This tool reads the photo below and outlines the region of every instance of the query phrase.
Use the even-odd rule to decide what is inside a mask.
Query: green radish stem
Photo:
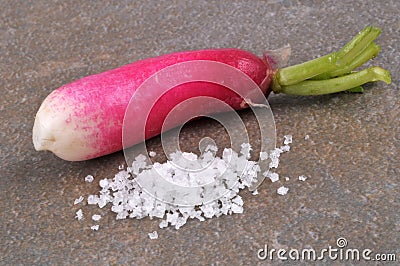
[[[364,91],[363,87],[361,85],[356,87],[355,87],[348,90],[346,90],[346,92],[351,93],[363,93]]]
[[[330,72],[323,73],[312,78],[314,80],[322,80],[340,76],[350,73],[353,70],[361,66],[368,61],[373,58],[376,57],[380,50],[380,48],[377,44],[373,43],[372,43],[357,57],[354,60],[344,67]]]
[[[332,71],[336,69],[335,59],[336,55],[333,53],[330,54],[310,61],[309,61],[296,65],[287,67],[282,69],[278,70],[275,76],[277,80],[280,85],[290,85],[295,84],[323,73]]]
[[[300,95],[319,95],[339,92],[348,90],[359,86],[368,82],[383,81],[388,84],[391,83],[390,72],[380,67],[371,67],[361,71],[352,73],[344,76],[330,79],[326,80],[309,80],[303,81],[297,84],[286,86],[281,86],[280,92],[287,94]]]
[[[367,26],[356,36],[338,52],[338,65],[347,65],[352,61],[378,37],[381,33],[381,29],[376,27]]]
[[[366,83],[380,80],[389,84],[391,81],[390,72],[380,67],[373,67],[357,72],[351,72],[373,58],[379,53],[380,47],[373,42],[379,35],[381,31],[379,28],[369,26],[365,28],[340,50],[304,63],[288,67],[282,69],[278,69],[272,81],[272,90],[276,93],[281,93],[300,95],[313,95],[334,93],[342,91],[357,92],[363,92],[360,86]]]

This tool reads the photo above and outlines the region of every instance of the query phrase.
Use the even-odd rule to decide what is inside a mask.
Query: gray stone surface
[[[400,133],[399,125],[400,1],[141,1],[14,1],[0,0],[0,86],[2,93],[0,101],[0,146],[0,225],[0,265],[43,265],[190,264],[258,264],[257,251],[266,244],[271,248],[301,249],[307,247],[319,249],[335,246],[337,237],[346,237],[349,247],[397,254],[400,261],[399,183],[400,179],[399,149]],[[65,162],[48,153],[34,151],[31,139],[31,131],[36,111],[46,95],[61,85],[87,75],[107,70],[139,59],[176,51],[218,47],[237,47],[258,53],[290,43],[293,51],[290,64],[298,63],[337,49],[367,24],[379,25],[383,30],[378,42],[383,49],[373,64],[387,67],[392,72],[393,83],[388,86],[382,83],[368,85],[364,94],[339,94],[315,97],[270,96],[270,103],[275,115],[278,136],[293,134],[294,140],[291,152],[283,155],[279,171],[282,176],[291,176],[290,181],[279,183],[264,182],[257,197],[244,191],[245,214],[222,217],[204,222],[191,221],[179,230],[158,228],[158,220],[117,220],[108,208],[99,209],[82,206],[87,219],[79,222],[73,219],[79,206],[72,206],[75,198],[98,192],[97,183],[85,183],[82,178],[91,173],[97,179],[113,176],[124,161],[122,152],[85,162]],[[220,127],[211,121],[198,121],[187,126],[182,134],[182,148],[188,150],[195,148],[201,136],[212,136],[222,146],[229,144]],[[253,141],[257,141],[256,122],[250,111],[242,111],[241,115],[249,129]],[[89,228],[92,223],[89,217],[95,213],[103,214],[99,231],[93,232]],[[291,189],[286,197],[276,195],[276,188],[283,183]],[[160,142],[156,138],[148,143],[152,150],[161,151]],[[300,173],[311,177],[305,183],[294,180]],[[159,240],[150,240],[146,234],[158,230]],[[307,133],[311,140],[303,140]]]

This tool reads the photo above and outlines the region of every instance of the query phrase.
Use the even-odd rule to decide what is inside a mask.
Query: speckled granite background
[[[396,253],[400,261],[400,208],[399,187],[400,176],[399,151],[400,131],[399,127],[400,1],[390,1],[147,1],[14,1],[0,0],[0,87],[2,92],[0,102],[1,147],[0,196],[0,265],[43,265],[190,264],[245,264],[268,263],[257,260],[257,250],[267,244],[271,248],[301,249],[307,247],[319,249],[335,246],[337,237],[346,237],[349,247],[362,249],[369,248],[376,252]],[[373,63],[391,69],[394,84],[388,86],[382,83],[368,85],[364,94],[339,94],[317,97],[296,97],[277,95],[270,97],[270,103],[275,115],[278,135],[291,134],[295,137],[291,152],[283,155],[279,173],[292,179],[278,183],[264,182],[257,197],[244,191],[245,214],[222,217],[204,222],[191,221],[179,230],[158,228],[158,221],[149,219],[116,221],[110,210],[83,207],[87,219],[80,222],[73,219],[79,206],[72,206],[75,198],[99,192],[97,183],[85,183],[82,178],[91,173],[97,179],[113,176],[124,159],[121,152],[90,161],[71,163],[60,160],[50,153],[35,153],[31,140],[31,131],[36,111],[45,96],[58,87],[81,77],[114,68],[139,59],[176,51],[217,47],[239,47],[261,55],[264,50],[290,43],[293,51],[290,64],[298,63],[337,49],[368,24],[380,26],[384,30],[378,41],[383,50]],[[204,120],[188,125],[182,134],[183,149],[194,149],[200,136],[214,137],[219,145],[229,144],[217,124]],[[254,140],[258,135],[250,129],[257,128],[256,120],[248,110],[240,113]],[[97,233],[90,230],[90,215],[96,213],[104,215]],[[277,187],[283,184],[290,188],[289,194],[283,197],[276,194]],[[159,139],[149,141],[150,150],[161,151]],[[311,177],[305,183],[294,180],[300,173]],[[146,234],[158,230],[159,240],[150,240]],[[307,133],[311,140],[303,140]]]

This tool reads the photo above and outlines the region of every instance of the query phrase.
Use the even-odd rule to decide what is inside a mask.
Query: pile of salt
[[[222,157],[216,157],[215,152],[219,149],[215,146],[208,146],[200,158],[196,154],[177,151],[170,155],[171,160],[164,163],[155,163],[149,166],[144,155],[137,156],[131,166],[124,170],[123,166],[118,167],[120,171],[111,179],[106,178],[99,181],[101,189],[99,195],[89,195],[86,202],[90,205],[97,205],[100,209],[111,203],[111,210],[117,214],[116,219],[155,217],[163,219],[159,224],[160,229],[169,226],[174,226],[177,230],[186,223],[188,219],[197,219],[201,221],[211,218],[243,212],[243,200],[238,194],[240,190],[251,186],[255,182],[260,171],[260,167],[257,162],[249,160],[252,148],[250,144],[243,143],[239,154],[231,149],[224,149]],[[182,186],[199,186],[201,193],[205,193],[207,184],[215,182],[220,185],[218,197],[213,200],[201,202],[192,206],[181,206],[172,202],[159,201],[156,194],[151,195],[145,191],[140,183],[144,180],[151,183],[159,195],[166,192],[163,187],[157,187],[157,180],[160,174],[169,182]],[[273,182],[277,182],[280,174],[270,171],[278,167],[281,153],[289,152],[292,141],[292,135],[285,135],[283,144],[280,148],[276,148],[269,153],[260,152],[260,161],[270,159],[269,170],[262,174]],[[290,189],[282,185],[277,190],[278,195],[286,195]],[[203,167],[202,172],[194,173],[187,170],[194,167]],[[150,239],[157,239],[159,234],[155,231],[148,234]],[[80,208],[76,214],[78,220],[83,219],[83,213]],[[96,214],[92,216],[92,221],[99,221],[102,217]],[[93,182],[93,176],[89,175],[85,177],[85,182]],[[74,204],[78,204],[83,200],[82,196],[75,200]],[[92,225],[91,230],[98,230],[100,225]],[[299,180],[306,181],[306,176],[299,176]],[[183,169],[175,166],[184,164]],[[252,195],[257,195],[259,191],[255,190]],[[151,152],[150,156],[154,157],[156,152]],[[197,197],[204,197],[204,195],[197,195]]]

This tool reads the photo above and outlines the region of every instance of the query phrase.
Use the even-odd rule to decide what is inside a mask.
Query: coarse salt
[[[85,178],[85,182],[90,182],[88,183],[93,182],[94,178],[92,175],[87,175]]]
[[[286,152],[290,151],[290,146],[288,145],[284,145],[279,148],[283,151],[281,152]]]
[[[232,202],[240,206],[243,206],[244,203],[242,197],[238,195],[236,197],[232,199]]]
[[[78,220],[82,220],[83,218],[83,212],[80,208],[76,213],[75,219],[76,217],[77,219]]]
[[[168,222],[166,220],[162,220],[159,224],[159,226],[161,229],[164,228],[168,227]]]
[[[243,143],[239,153],[227,148],[223,150],[221,158],[214,154],[219,149],[213,145],[207,146],[202,155],[197,157],[197,154],[177,151],[169,156],[170,160],[164,163],[147,164],[146,156],[142,155],[137,156],[132,164],[126,168],[119,166],[119,172],[111,179],[105,178],[99,181],[101,189],[98,195],[89,195],[87,199],[88,204],[102,208],[111,203],[111,211],[116,213],[116,219],[155,217],[162,219],[159,224],[160,228],[172,226],[178,229],[190,219],[197,219],[202,222],[207,218],[211,218],[243,212],[244,201],[238,194],[240,190],[251,186],[261,171],[259,162],[249,160],[252,148],[249,143]],[[212,192],[219,191],[219,196],[215,200],[199,202],[196,206],[188,206],[180,207],[174,204],[174,197],[179,198],[179,194],[174,194],[162,187],[157,187],[159,175],[163,176],[166,181],[184,187],[199,187],[198,193],[209,193],[205,186],[218,180],[219,186],[213,187]],[[270,159],[269,169],[278,167],[281,153],[289,151],[292,140],[292,135],[284,135],[284,145],[269,152],[260,152],[260,161]],[[139,184],[144,181],[154,185],[155,193],[170,195],[172,202],[158,199],[156,195],[151,195]],[[279,174],[271,171],[267,171],[262,174],[273,182],[279,181]],[[287,195],[289,188],[282,186],[276,190],[279,195]],[[149,233],[149,238],[154,239],[158,238],[158,232]],[[99,221],[101,216],[97,214],[92,216],[92,221]],[[193,168],[200,167],[201,171],[189,172]],[[94,225],[90,228],[97,231],[100,225]],[[150,151],[149,156],[156,156],[155,152]],[[251,193],[256,196],[259,192],[255,190]],[[77,217],[83,217],[81,209],[79,216],[77,211]],[[290,179],[285,176],[285,180]]]
[[[162,228],[169,226],[173,226],[177,229],[186,223],[189,218],[191,219],[195,218],[203,222],[205,218],[210,218],[235,213],[243,213],[243,201],[241,197],[237,195],[240,189],[250,186],[260,170],[258,164],[245,158],[248,154],[245,153],[251,149],[250,145],[243,145],[244,154],[240,156],[231,149],[225,149],[223,153],[223,158],[215,157],[210,165],[208,156],[200,157],[191,153],[182,153],[178,152],[170,156],[173,162],[181,162],[182,158],[187,159],[186,163],[198,165],[203,165],[201,160],[207,160],[208,167],[201,173],[189,173],[179,168],[174,168],[170,161],[163,163],[155,163],[148,167],[141,157],[137,157],[133,163],[129,171],[121,171],[115,175],[114,179],[102,179],[99,183],[102,189],[99,195],[90,195],[88,198],[88,204],[96,204],[101,208],[111,202],[111,210],[117,214],[117,219],[134,218],[143,218],[147,216],[166,219],[160,222],[159,227]],[[136,183],[138,179],[142,178],[148,181],[153,177],[147,175],[151,169],[155,169],[167,179],[172,182],[183,185],[190,185],[189,180],[193,184],[202,186],[214,181],[217,176],[229,172],[229,178],[225,180],[226,184],[219,188],[223,197],[206,204],[178,209],[174,205],[159,201],[155,197],[150,195],[142,190],[141,186]],[[218,150],[216,147],[209,147],[209,152]],[[157,188],[157,192],[162,191],[164,188]],[[233,160],[230,164],[226,163]]]
[[[252,149],[251,145],[248,143],[244,143],[242,144],[241,145],[241,149],[240,153],[246,157],[247,159],[250,158],[250,152]]]
[[[95,195],[89,195],[87,199],[87,203],[90,205],[94,205],[98,204],[99,200],[99,196]]]
[[[91,229],[91,230],[95,231],[99,230],[99,225],[94,225],[90,227]]]
[[[265,160],[269,158],[269,154],[266,152],[260,152],[260,159],[261,161]]]
[[[284,138],[284,142],[282,142],[286,145],[293,143],[292,142],[292,135],[285,135]]]
[[[277,193],[280,195],[286,195],[288,192],[289,190],[290,189],[284,186],[282,186],[277,189]]]
[[[243,213],[243,206],[240,206],[236,204],[232,204],[231,207],[232,212],[235,213]]]
[[[265,172],[263,175],[267,177],[272,181],[270,182],[277,182],[279,179],[279,174],[274,172],[268,171],[269,172]]]
[[[92,216],[92,220],[95,221],[99,221],[101,219],[101,215],[95,214],[93,215]]]
[[[154,232],[148,233],[148,235],[151,240],[158,239],[158,232],[156,231],[152,231]]]
[[[155,157],[156,156],[156,152],[152,151],[150,151],[149,154],[150,157]]]
[[[107,187],[109,183],[107,179],[106,178],[101,180],[100,180],[99,184],[101,188],[106,188]]]
[[[74,205],[76,205],[80,203],[85,199],[83,198],[85,197],[81,196],[80,197],[74,200]]]
[[[275,168],[277,168],[279,165],[279,159],[277,158],[271,158],[271,162],[269,163],[269,167],[270,169]]]
[[[303,175],[301,175],[297,178],[301,181],[306,181],[307,177]]]

